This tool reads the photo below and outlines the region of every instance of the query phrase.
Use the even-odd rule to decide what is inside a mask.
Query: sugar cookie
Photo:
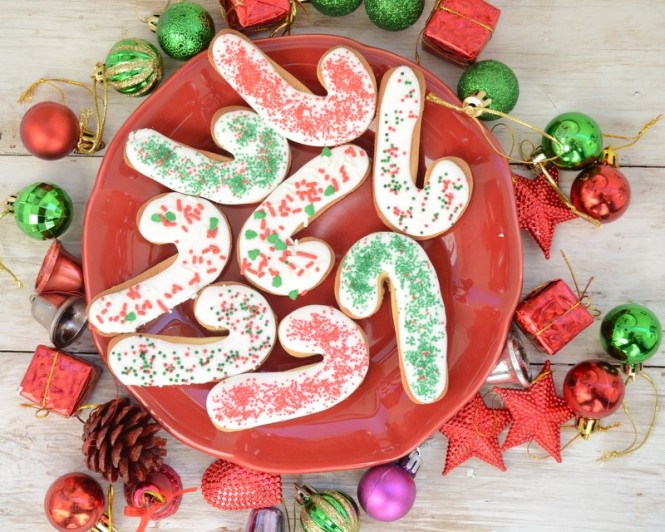
[[[282,347],[295,357],[305,357],[316,354],[323,355],[323,361],[289,371],[257,373],[248,373],[231,377],[215,385],[208,395],[207,404],[208,414],[217,428],[227,431],[241,430],[302,417],[331,408],[351,395],[362,382],[367,372],[369,363],[369,347],[363,331],[357,324],[333,307],[317,305],[301,307],[285,317],[279,325],[278,334]]]
[[[220,204],[229,205],[255,203],[265,198],[286,176],[290,165],[290,150],[287,139],[262,121],[260,117],[249,109],[238,107],[226,107],[217,112],[212,120],[211,132],[216,145],[234,155],[232,160],[219,155],[201,151],[176,142],[152,129],[141,129],[130,133],[125,148],[124,156],[127,163],[142,174],[177,192],[203,197]]]
[[[319,80],[328,93],[324,96],[313,95],[303,84],[264,54],[249,38],[232,30],[223,30],[217,34],[209,49],[210,60],[219,73],[244,100],[268,123],[290,140],[312,146],[332,146],[350,142],[364,133],[370,125],[375,115],[377,90],[373,72],[362,56],[350,48],[338,46],[327,51],[319,61],[317,72]]]
[[[138,276],[95,296],[88,305],[88,320],[96,332],[102,335],[111,335],[133,332],[143,325],[187,300],[193,298],[201,288],[215,281],[227,264],[231,246],[231,232],[225,216],[211,203],[206,200],[177,193],[168,193],[152,198],[142,206],[137,215],[137,225],[142,236],[153,244],[175,244],[178,253],[153,267]]]
[[[407,236],[389,232],[377,232],[364,237],[352,246],[343,259],[337,273],[335,292],[340,308],[353,319],[367,318],[377,311],[382,302],[385,280],[389,283],[402,379],[405,389],[412,400],[417,403],[431,403],[440,399],[447,389],[447,348],[446,313],[436,273],[427,255],[417,242]]]
[[[326,277],[334,263],[334,254],[326,243],[317,239],[292,240],[292,235],[312,222],[329,207],[349,194],[363,182],[369,171],[369,158],[364,150],[354,145],[344,145],[332,149],[324,148],[322,154],[314,158],[286,180],[251,214],[237,237],[237,253],[241,272],[251,283],[265,291],[278,295],[287,295],[294,299],[316,286]]]
[[[472,189],[472,180],[470,168],[466,162],[456,157],[443,157],[431,163],[425,175],[423,188],[418,188],[416,184],[422,115],[425,96],[425,80],[421,73],[406,66],[401,66],[389,70],[382,79],[376,128],[373,185],[375,206],[382,220],[392,229],[409,235],[416,239],[428,239],[448,231],[463,214],[470,200]]]
[[[266,299],[250,287],[235,283],[222,283],[205,287],[197,298],[194,308],[194,315],[197,321],[207,329],[228,332],[225,337],[188,338],[146,334],[119,335],[112,339],[108,349],[108,365],[123,385],[154,386],[178,385],[215,382],[228,377],[256,369],[270,354],[276,339],[276,324],[274,315]]]

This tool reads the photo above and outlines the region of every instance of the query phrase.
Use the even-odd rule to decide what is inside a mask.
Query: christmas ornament
[[[30,296],[32,317],[48,331],[51,343],[57,348],[65,348],[77,341],[87,329],[86,301],[83,297],[75,295],[71,296],[55,292]]]
[[[516,390],[496,387],[492,388],[501,398],[513,419],[506,438],[501,448],[504,452],[508,449],[534,440],[558,462],[561,462],[560,426],[575,415],[563,399],[559,398],[556,394],[549,361],[546,362],[542,370],[530,386],[524,390]]]
[[[206,50],[215,34],[215,29],[213,20],[209,13],[200,5],[192,2],[180,2],[169,5],[156,21],[152,17],[149,22],[150,28],[155,30],[161,48],[166,54],[175,59],[185,61]]]
[[[416,487],[414,478],[422,463],[419,449],[417,449],[406,457],[394,463],[377,466],[370,468],[359,481],[358,490],[358,501],[365,512],[374,519],[385,522],[390,522],[400,519],[410,511],[416,499]]]
[[[459,98],[463,100],[470,96],[477,96],[484,92],[482,98],[490,98],[490,102],[487,108],[505,113],[512,111],[515,106],[519,96],[519,84],[514,72],[506,65],[496,60],[486,60],[470,65],[458,82],[457,91]],[[486,113],[480,116],[480,120],[494,120],[501,117]]]
[[[274,507],[265,508],[255,509],[251,511],[245,528],[245,532],[286,532],[286,520],[284,514],[280,508]]]
[[[357,532],[359,528],[359,518],[356,504],[349,496],[339,491],[331,490],[318,491],[306,485],[302,486],[296,484],[296,502],[301,505],[300,524],[305,532]]]
[[[162,466],[148,474],[144,481],[124,485],[124,494],[128,507],[140,510],[150,510],[150,520],[159,520],[175,514],[179,507],[182,499],[182,495],[173,495],[182,492],[183,487],[180,477],[175,470],[166,464],[162,464]],[[129,513],[134,515],[134,511]]]
[[[600,339],[604,350],[611,356],[625,364],[628,373],[634,372],[637,367],[650,358],[657,352],[662,340],[662,326],[656,315],[649,309],[641,305],[628,303],[616,307],[607,314],[602,321],[600,331]]]
[[[79,120],[71,109],[64,104],[48,101],[35,104],[23,116],[20,126],[20,138],[25,147],[31,154],[43,159],[50,160],[61,159],[76,149],[80,134],[80,127]]]
[[[365,6],[366,12],[371,22],[382,29],[390,31],[401,31],[413,25],[419,18],[424,8],[424,0],[365,0]]]
[[[112,400],[100,406],[91,413],[84,425],[82,437],[83,443],[82,448],[87,468],[99,474],[109,482],[115,482],[120,476],[125,484],[145,481],[150,473],[162,466],[163,458],[166,454],[166,439],[155,436],[162,427],[154,421],[148,412],[138,405],[130,403],[128,398]]]
[[[55,239],[49,248],[44,258],[36,279],[34,288],[37,295],[45,293],[59,293],[77,295],[83,295],[84,286],[82,268],[80,261],[65,250],[62,244],[59,240]]]
[[[162,79],[164,73],[162,57],[156,48],[150,43],[142,39],[131,38],[121,40],[114,44],[106,57],[104,74],[110,86],[120,93],[132,96],[144,96],[153,91]]]
[[[578,430],[585,439],[598,427],[598,420],[610,415],[621,406],[624,394],[624,382],[617,368],[602,360],[588,360],[578,364],[568,371],[563,384],[564,397],[568,405],[575,413],[578,419]]]
[[[259,472],[219,459],[206,469],[202,479],[202,493],[204,498],[210,505],[223,510],[237,510],[267,507],[280,504],[282,497],[281,475]]]
[[[461,66],[466,66],[475,61],[490,39],[493,33],[501,13],[499,9],[482,0],[437,0],[429,17],[423,33],[423,48],[437,56]]]
[[[512,384],[517,385],[523,388],[528,386],[531,382],[531,368],[526,351],[515,330],[511,330],[508,335],[502,351],[495,367],[485,381],[486,385]]]
[[[557,192],[542,172],[533,179],[529,179],[513,173],[513,187],[517,209],[518,220],[520,228],[528,231],[540,247],[547,259],[549,259],[553,236],[556,225],[578,217],[562,200]],[[558,172],[552,168],[547,169],[554,182],[558,187]]]
[[[558,142],[554,142],[547,137],[543,136],[542,141],[542,148],[547,158],[554,158],[553,163],[563,169],[580,169],[593,163],[601,153],[603,146],[603,136],[599,126],[591,117],[579,112],[567,112],[559,115],[550,121],[544,131]]]
[[[87,532],[99,522],[103,515],[105,507],[103,490],[97,481],[88,475],[81,473],[70,473],[61,476],[52,483],[45,496],[44,507],[48,521],[57,531],[76,532]]]
[[[274,28],[274,32],[283,28],[288,31],[295,17],[296,0],[271,0],[267,2],[263,0],[220,0],[223,15],[229,27],[235,30],[254,33]]]
[[[315,9],[325,15],[336,17],[348,15],[357,9],[363,1],[361,0],[310,0],[310,2]]]
[[[58,237],[66,231],[71,223],[73,212],[73,205],[70,197],[64,190],[55,184],[40,182],[27,186],[14,196],[10,196],[5,202],[6,209],[0,214],[0,218],[7,214],[12,213],[20,230],[29,236],[38,240],[43,240]]]
[[[36,417],[45,417],[51,412],[67,417],[74,415],[89,396],[94,388],[100,376],[100,372],[98,368],[84,360],[55,349],[38,344],[17,392],[30,402],[22,405],[37,409]]]
[[[506,469],[501,454],[498,441],[498,436],[510,422],[511,418],[509,411],[505,409],[488,408],[484,402],[482,396],[478,393],[454,416],[439,429],[442,434],[448,438],[448,445],[443,475],[447,475],[451,471],[472,457],[477,457],[505,472]]]

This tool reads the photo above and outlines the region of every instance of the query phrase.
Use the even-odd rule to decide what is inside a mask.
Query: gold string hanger
[[[24,283],[18,278],[16,274],[15,274],[6,266],[2,260],[1,258],[0,261],[0,273],[5,272],[13,279],[19,289],[24,287]]]
[[[606,162],[612,166],[619,168],[617,151],[634,146],[642,137],[647,131],[655,125],[663,118],[663,114],[659,114],[644,125],[636,135],[632,136],[625,136],[608,133],[603,133],[603,137],[629,141],[626,143],[618,146],[610,145],[603,149],[601,153],[600,160]]]
[[[103,137],[108,108],[108,85],[104,73],[104,65],[100,62],[95,65],[91,78],[92,82],[91,87],[81,82],[62,78],[41,78],[32,84],[18,99],[18,103],[26,103],[32,100],[35,92],[40,86],[46,84],[56,89],[60,94],[61,104],[66,105],[65,91],[56,84],[61,84],[73,86],[86,90],[93,99],[93,108],[84,108],[79,115],[79,122],[80,132],[75,153],[90,154],[104,148]],[[98,83],[102,83],[103,89],[100,108],[100,97],[97,92]],[[88,129],[90,120],[94,115],[95,127],[94,131]]]

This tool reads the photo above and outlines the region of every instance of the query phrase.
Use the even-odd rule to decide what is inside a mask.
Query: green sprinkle
[[[295,301],[297,298],[299,294],[299,292],[296,288],[288,293],[288,297],[293,300]]]
[[[251,260],[256,260],[256,259],[260,254],[261,253],[259,249],[253,249],[248,251],[248,255]]]
[[[281,286],[282,284],[282,280],[281,276],[277,275],[279,276],[275,276],[272,281],[272,286],[277,288]]]
[[[133,312],[131,312],[127,314],[126,315],[124,319],[128,322],[132,322],[135,321],[137,317],[135,313]]]
[[[257,219],[261,219],[266,217],[267,215],[265,211],[258,211],[254,212],[254,218]]]
[[[169,221],[174,221],[176,220],[176,216],[173,212],[169,211],[165,214],[165,218]]]
[[[162,219],[160,215],[156,213],[151,216],[151,220],[154,222],[161,223]]]
[[[324,194],[326,196],[330,196],[334,194],[335,194],[336,191],[334,186],[332,185],[330,185],[325,189]]]
[[[315,208],[313,204],[309,204],[304,208],[304,212],[310,217],[313,217],[315,214]]]
[[[249,240],[256,238],[258,235],[258,233],[252,230],[247,230],[245,233],[245,238]]]
[[[327,157],[331,157],[332,155],[330,148],[326,147],[325,146],[321,152],[321,156]]]
[[[213,230],[217,228],[219,223],[219,219],[215,217],[211,217],[210,220],[210,227],[209,225],[210,230]]]

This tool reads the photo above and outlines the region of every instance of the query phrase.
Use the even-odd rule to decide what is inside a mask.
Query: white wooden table
[[[632,432],[619,412],[607,421],[624,421],[623,427],[575,443],[563,452],[563,463],[532,460],[523,445],[505,453],[505,474],[474,458],[445,477],[440,476],[447,442],[438,432],[423,445],[424,466],[417,477],[418,497],[411,514],[391,526],[362,517],[362,530],[591,530],[662,529],[665,515],[661,492],[665,478],[665,426],[661,420],[648,443],[636,453],[600,466],[596,460],[603,451],[626,447]],[[560,111],[580,110],[596,118],[604,131],[631,135],[662,109],[665,80],[665,3],[656,2],[534,0],[527,3],[492,0],[503,12],[496,33],[481,57],[499,59],[512,67],[520,80],[521,98],[513,114],[541,128]],[[134,36],[156,41],[146,27],[135,19],[132,1],[99,0],[91,4],[61,0],[4,1],[0,23],[1,76],[0,81],[0,198],[40,179],[61,184],[75,199],[75,220],[63,240],[68,249],[79,251],[84,207],[104,152],[49,162],[29,156],[19,140],[18,126],[27,106],[15,103],[20,93],[41,76],[86,80],[95,62],[103,59],[111,45],[122,37]],[[0,352],[4,363],[0,378],[0,530],[49,530],[41,505],[49,483],[66,472],[83,470],[80,448],[81,423],[53,416],[37,421],[32,410],[20,408],[16,390],[37,343],[48,343],[47,332],[31,320],[28,295],[49,242],[37,242],[22,235],[8,216],[0,225],[0,255],[27,285],[18,290],[6,275],[0,276]],[[605,311],[627,300],[644,304],[665,320],[665,278],[661,270],[665,255],[665,150],[665,125],[658,125],[642,141],[622,155],[622,166],[632,185],[633,203],[623,218],[597,231],[580,219],[557,227],[551,261],[546,261],[533,241],[524,235],[524,292],[549,279],[568,275],[557,251],[564,248],[580,278],[596,276],[590,292],[595,304]],[[311,21],[301,17],[294,29],[295,34],[311,32],[340,34],[410,57],[427,13],[412,29],[396,34],[375,29],[362,10],[342,19],[326,18],[310,9]],[[248,512],[221,512],[205,504],[200,492],[187,496],[175,517],[153,524],[153,530],[242,531]],[[598,320],[551,360],[558,388],[569,366],[602,353],[598,337]],[[212,459],[170,438],[168,462],[181,474],[184,486],[197,486]],[[361,470],[327,474],[284,477],[284,500],[293,501],[293,481],[355,493]],[[642,433],[649,422],[654,396],[644,383],[631,386],[626,397]],[[111,98],[106,134],[107,143],[139,102],[114,93]],[[425,52],[422,64],[454,88],[462,70]],[[106,371],[90,400],[103,403],[116,393],[111,377]],[[646,367],[661,391],[665,389],[663,349]],[[87,104],[85,94],[70,89],[67,100],[75,110]],[[121,504],[116,511],[119,530],[133,530],[135,522],[123,517]],[[224,26],[215,0],[204,0],[219,29]],[[536,371],[544,359],[530,343],[526,346]],[[145,2],[144,14],[161,8],[161,1]],[[50,89],[41,89],[36,100],[58,97]],[[561,185],[566,191],[576,174],[564,173]],[[167,58],[167,75],[180,65]],[[538,142],[537,137],[519,129],[518,134]],[[87,358],[100,365],[94,353]]]

